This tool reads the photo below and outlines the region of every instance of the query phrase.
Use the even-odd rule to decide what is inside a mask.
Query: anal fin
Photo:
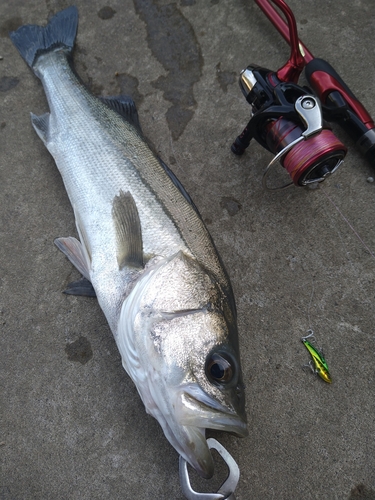
[[[72,237],[65,238],[59,238],[55,239],[54,243],[67,257],[70,261],[84,277],[88,280],[90,280],[90,264],[87,259],[86,255],[82,246],[80,242],[76,238]]]
[[[47,144],[47,140],[49,128],[49,123],[50,113],[46,113],[42,115],[38,116],[32,113],[31,114],[31,118],[32,124],[36,132],[45,145]]]
[[[125,193],[121,190],[118,196],[113,199],[112,215],[115,227],[117,243],[117,260],[120,271],[125,266],[139,268],[143,268],[143,248],[141,226],[138,211],[133,196],[128,192]]]

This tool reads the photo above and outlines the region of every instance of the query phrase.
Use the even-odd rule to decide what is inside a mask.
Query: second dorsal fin
[[[135,126],[140,133],[142,132],[139,120],[138,114],[135,103],[131,97],[126,95],[118,95],[120,96],[100,97],[100,100],[104,103],[111,109],[119,114],[124,118],[130,123]]]

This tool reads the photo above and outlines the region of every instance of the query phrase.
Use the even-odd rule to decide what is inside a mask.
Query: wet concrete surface
[[[374,323],[375,275],[375,182],[369,182],[375,173],[355,149],[352,139],[335,126],[335,133],[350,148],[344,165],[317,190],[293,189],[270,194],[262,189],[262,174],[272,156],[254,142],[242,158],[233,156],[229,147],[249,119],[249,108],[237,84],[239,72],[251,62],[277,70],[287,60],[290,49],[253,2],[117,0],[107,2],[81,0],[76,2],[81,18],[74,57],[76,69],[95,94],[106,96],[127,92],[134,94],[144,131],[190,193],[212,235],[231,278],[237,302],[242,360],[246,388],[249,437],[242,439],[211,432],[232,454],[242,471],[235,498],[244,500],[299,499],[354,500],[375,498],[375,338]],[[64,0],[4,0],[0,4],[0,288],[1,458],[0,499],[183,499],[179,484],[177,454],[166,440],[157,422],[146,414],[134,386],[122,368],[115,342],[95,299],[66,296],[61,291],[80,275],[53,244],[54,237],[76,235],[73,213],[55,164],[31,126],[29,112],[41,114],[48,110],[42,87],[14,48],[6,33],[24,23],[46,24],[48,17],[70,4]],[[290,1],[302,40],[315,55],[329,60],[370,112],[375,117],[375,14],[372,3],[364,0],[333,2],[320,0]],[[312,328],[322,348],[334,379],[330,386],[302,368],[310,359],[299,338]],[[222,478],[219,473],[212,483],[194,477],[194,488],[212,489]],[[285,173],[275,168],[273,182],[285,181]]]

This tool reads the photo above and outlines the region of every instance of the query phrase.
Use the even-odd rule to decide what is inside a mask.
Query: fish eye
[[[232,381],[234,374],[234,364],[228,355],[223,353],[213,353],[209,355],[206,361],[206,374],[210,381],[214,383],[223,384],[227,384]]]

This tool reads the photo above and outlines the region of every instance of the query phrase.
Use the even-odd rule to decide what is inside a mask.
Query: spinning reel
[[[260,144],[275,155],[265,171],[263,178],[264,189],[273,190],[282,189],[291,185],[304,186],[320,183],[337,170],[346,155],[347,149],[336,137],[323,119],[323,111],[319,98],[312,94],[310,90],[297,84],[300,75],[306,63],[300,49],[295,18],[284,0],[272,0],[282,11],[288,22],[291,55],[287,63],[276,72],[254,65],[248,66],[240,75],[240,87],[247,101],[252,106],[252,116],[244,131],[237,137],[231,148],[235,154],[242,155],[253,138]],[[271,168],[279,161],[291,178],[291,182],[279,187],[269,187],[267,180]],[[265,2],[255,0],[258,5]]]

